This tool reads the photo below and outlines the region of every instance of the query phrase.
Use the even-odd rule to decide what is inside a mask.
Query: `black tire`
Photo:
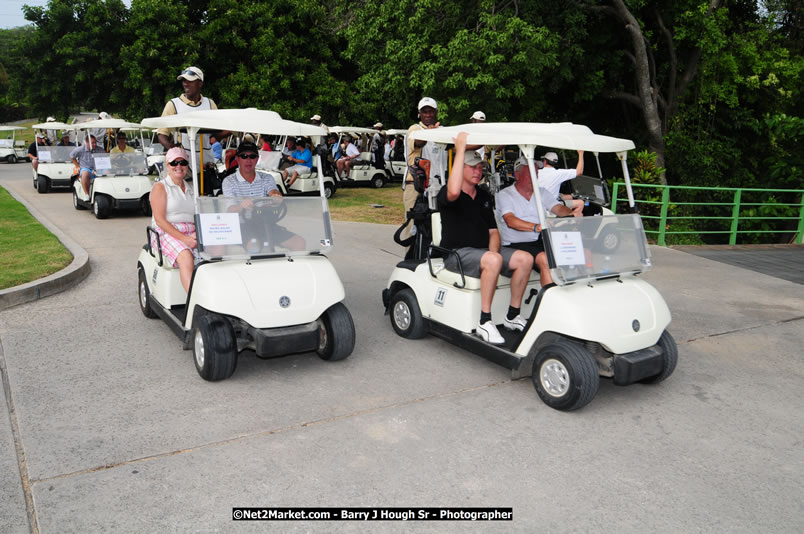
[[[85,207],[79,203],[78,197],[76,192],[74,188],[72,191],[73,201],[73,205],[76,210],[84,210],[87,208]]]
[[[12,154],[7,157],[7,161],[9,164],[13,164],[17,163],[18,160],[15,154]]]
[[[40,194],[44,194],[48,193],[50,189],[50,185],[47,177],[38,174],[37,179],[37,185],[36,189]]]
[[[334,184],[328,182],[324,184],[324,191],[325,197],[329,199],[330,198],[335,195],[335,188]]]
[[[397,292],[392,296],[389,307],[391,324],[397,334],[403,338],[412,339],[419,339],[425,336],[428,332],[427,326],[424,321],[414,292],[408,287]]]
[[[106,195],[96,194],[93,204],[93,212],[97,219],[104,219],[108,218],[111,208],[111,203],[110,199]]]
[[[230,377],[236,368],[237,358],[236,341],[233,327],[226,318],[213,314],[206,314],[200,318],[194,331],[193,350],[195,367],[202,378],[208,381],[219,381]]]
[[[608,227],[603,230],[598,238],[598,249],[604,253],[614,253],[619,247],[622,239],[618,230],[614,226],[616,225],[608,225]]]
[[[540,349],[535,358],[532,370],[532,379],[538,394],[545,404],[555,409],[563,411],[571,411],[579,409],[588,404],[595,396],[599,388],[600,379],[597,365],[593,357],[581,346],[565,340],[559,340]]]
[[[152,213],[149,197],[149,195],[146,195],[142,198],[140,207],[142,212],[146,217],[151,217]]]
[[[383,174],[375,174],[372,178],[371,182],[373,187],[379,189],[379,188],[383,188],[385,184],[385,175]]]
[[[344,359],[352,353],[355,343],[355,327],[350,313],[344,304],[339,302],[331,306],[322,316],[319,328],[319,345],[317,352],[320,358],[329,361],[336,361]]]
[[[678,358],[677,346],[673,338],[669,332],[664,331],[661,336],[657,344],[663,351],[663,360],[662,370],[658,375],[641,381],[646,384],[657,384],[668,378],[674,371],[676,367]]]
[[[150,306],[149,301],[150,292],[143,269],[139,267],[138,272],[138,298],[141,310],[144,316],[148,318],[157,318],[156,314]]]

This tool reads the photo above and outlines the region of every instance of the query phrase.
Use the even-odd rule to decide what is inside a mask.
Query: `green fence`
[[[633,184],[635,200],[649,237],[655,236],[657,244],[666,246],[668,236],[696,235],[701,242],[708,244],[724,244],[728,236],[728,244],[794,242],[801,245],[804,234],[804,190],[670,186],[639,184]],[[612,194],[612,210],[616,213],[618,203],[622,211],[627,204],[625,182],[614,182]]]

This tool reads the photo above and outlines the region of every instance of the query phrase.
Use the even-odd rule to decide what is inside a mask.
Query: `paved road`
[[[232,506],[513,506],[514,522],[482,528],[503,531],[643,531],[800,532],[804,527],[804,410],[804,364],[800,342],[804,321],[804,286],[668,249],[653,248],[655,269],[645,276],[665,297],[675,317],[670,328],[679,343],[680,361],[676,373],[663,385],[620,388],[604,381],[596,399],[582,411],[566,415],[543,406],[529,380],[511,381],[507,371],[435,338],[409,342],[396,337],[382,312],[379,294],[401,250],[391,242],[392,228],[380,225],[336,223],[336,250],[331,257],[347,289],[347,303],[357,326],[357,347],[350,359],[332,364],[307,354],[267,361],[243,356],[232,379],[211,385],[197,377],[191,358],[165,324],[142,317],[136,301],[136,257],[145,237],[143,216],[124,216],[98,222],[89,213],[73,211],[68,193],[37,195],[30,186],[28,165],[0,166],[0,184],[20,193],[89,252],[93,272],[80,286],[47,299],[0,312],[0,337],[5,396],[0,396],[0,533],[29,533],[31,516],[40,532],[222,532],[276,529],[304,531],[365,531],[360,523],[231,524]],[[467,523],[417,524],[417,530],[466,531]],[[373,530],[402,530],[399,523],[373,523]]]
[[[675,248],[701,257],[769,275],[800,284],[804,284],[804,245],[713,245],[709,246],[676,246]]]

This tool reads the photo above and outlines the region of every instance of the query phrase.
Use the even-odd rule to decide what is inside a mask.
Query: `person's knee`
[[[480,265],[481,271],[489,270],[490,271],[499,273],[502,267],[503,261],[501,254],[495,252],[487,251],[481,258]]]
[[[514,270],[531,270],[533,266],[534,262],[533,256],[529,253],[521,250],[517,250],[512,256],[510,262],[510,268]]]

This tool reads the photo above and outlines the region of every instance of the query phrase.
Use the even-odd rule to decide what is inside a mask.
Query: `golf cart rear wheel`
[[[104,219],[108,218],[111,207],[111,202],[109,197],[100,194],[96,194],[93,204],[93,212],[97,219]]]
[[[384,174],[375,174],[372,179],[372,183],[373,187],[378,189],[383,187],[385,183],[385,178]]]
[[[642,383],[651,384],[655,384],[661,382],[670,376],[675,370],[677,363],[678,355],[676,343],[669,332],[664,331],[659,339],[658,344],[663,351],[662,362],[662,370],[658,375],[642,380]]]
[[[50,189],[48,180],[45,176],[39,175],[37,177],[37,191],[41,194],[48,193]]]
[[[72,191],[73,201],[73,205],[76,210],[85,210],[86,208],[82,205],[79,202],[77,194],[74,188]]]
[[[335,361],[344,359],[352,353],[355,343],[355,329],[351,315],[346,306],[339,302],[331,306],[322,316],[319,325],[319,346],[317,350],[318,355],[324,360]]]
[[[425,324],[415,295],[411,289],[407,288],[399,291],[392,296],[390,303],[390,317],[392,326],[398,335],[404,338],[413,339],[418,339],[424,337],[427,333],[427,329]]]
[[[138,271],[138,298],[141,310],[144,316],[148,318],[153,318],[157,317],[156,313],[152,309],[149,304],[149,299],[150,293],[143,269],[141,267]]]
[[[7,157],[7,161],[9,164],[13,164],[17,163],[17,158],[15,154],[12,154]]]
[[[202,378],[209,381],[219,381],[230,377],[235,370],[237,358],[236,341],[232,325],[226,318],[213,314],[207,314],[200,318],[194,332],[194,340],[193,345],[194,361],[197,371]]]
[[[532,379],[538,394],[545,404],[555,409],[563,411],[571,411],[581,408],[590,402],[598,391],[600,379],[597,365],[593,357],[582,347],[569,341],[559,340],[540,349],[535,358],[532,373]]]

